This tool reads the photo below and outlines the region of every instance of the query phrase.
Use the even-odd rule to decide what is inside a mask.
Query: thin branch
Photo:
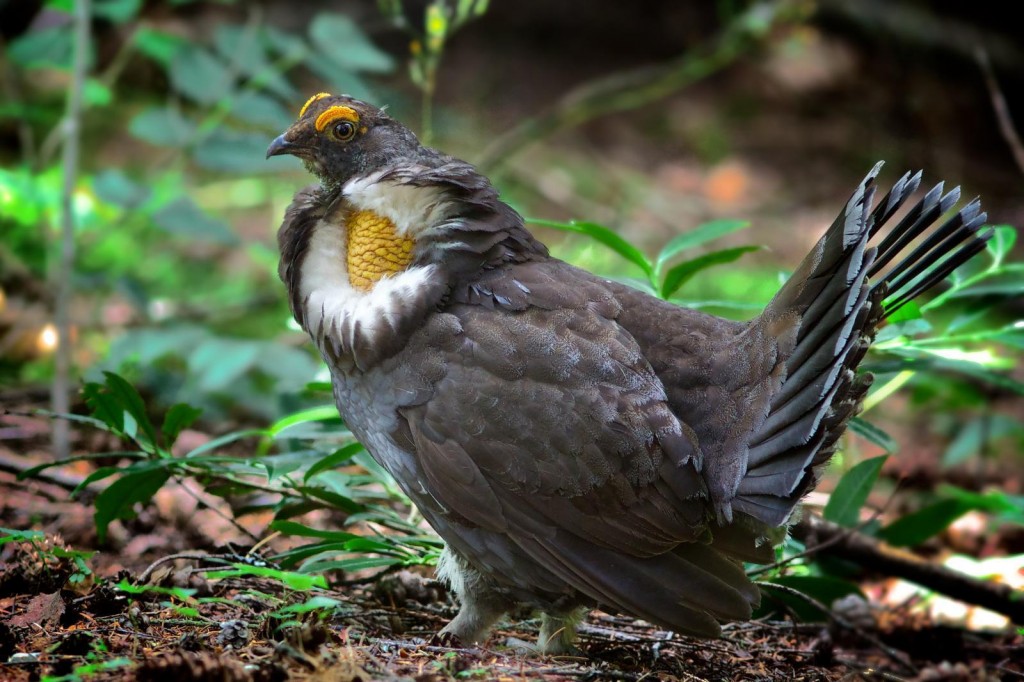
[[[876,636],[870,633],[813,597],[789,586],[767,581],[758,584],[767,586],[774,590],[788,594],[807,603],[824,614],[842,628],[855,633],[912,672],[917,673],[918,669],[908,655],[904,652],[887,645]]]
[[[83,94],[87,68],[90,22],[90,0],[75,0],[75,34],[72,81],[67,103],[67,111],[63,127],[63,175],[61,237],[60,257],[53,275],[57,290],[55,317],[58,339],[55,357],[55,371],[52,389],[52,409],[59,413],[70,413],[71,372],[72,368],[71,300],[74,293],[72,272],[75,258],[75,244],[74,240],[75,222],[73,207],[80,151],[80,140]],[[54,456],[58,459],[66,459],[70,453],[70,426],[65,420],[54,420],[52,433]]]
[[[806,547],[804,551],[789,556],[772,564],[763,566],[747,571],[747,575],[752,578],[784,567],[797,560],[818,554],[829,547],[846,539],[848,533],[838,533],[820,543],[810,547]],[[888,509],[894,500],[902,485],[901,481],[886,500],[884,505],[874,510],[871,516],[853,528],[844,528],[849,533],[860,532],[878,520]]]
[[[250,531],[242,525],[233,517],[226,514],[219,509],[204,500],[199,494],[188,487],[182,476],[175,476],[175,480],[184,492],[194,499],[201,508],[209,510],[222,519],[226,521],[236,528],[240,533],[248,537],[255,542],[260,542],[259,536]]]
[[[578,126],[601,116],[634,109],[666,97],[709,76],[734,62],[754,45],[770,36],[775,28],[804,20],[805,12],[799,4],[785,0],[758,2],[734,18],[709,45],[693,50],[665,63],[613,73],[582,84],[571,90],[547,111],[522,123],[496,139],[484,152],[477,165],[487,171],[492,171],[521,149],[559,131]]]
[[[56,470],[38,472],[32,476],[33,480],[58,487],[72,493],[84,481],[83,477]],[[9,456],[0,452],[0,471],[19,476],[37,464],[18,456]],[[101,489],[97,486],[96,490]]]
[[[1024,173],[1024,146],[1012,119],[1008,105],[997,80],[987,52],[984,47],[978,46],[975,51],[975,58],[982,71],[985,83],[990,95],[1001,134],[1009,147],[1020,170]]]
[[[892,547],[875,539],[812,515],[808,515],[792,528],[793,535],[808,545],[828,543],[821,553],[844,559],[889,576],[901,578],[958,600],[977,605],[1007,616],[1015,623],[1024,623],[1024,601],[1020,597],[1020,593],[1008,585],[978,579],[922,559],[909,553]],[[834,544],[830,540],[837,537],[842,539]]]

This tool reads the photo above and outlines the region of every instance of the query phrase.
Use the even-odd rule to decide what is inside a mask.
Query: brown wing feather
[[[495,300],[508,286],[531,291],[520,311],[497,315],[483,305],[451,305],[445,313],[457,316],[461,325],[460,343],[446,348],[445,374],[428,400],[400,409],[432,497],[449,512],[443,533],[448,536],[485,531],[504,535],[525,555],[576,590],[596,600],[683,631],[707,635],[717,632],[717,620],[746,618],[759,595],[734,562],[699,540],[707,538],[706,504],[693,435],[671,414],[663,387],[631,335],[614,319],[623,312],[606,284],[558,262],[511,267],[476,289]],[[489,559],[479,550],[467,559],[486,563]],[[547,290],[548,280],[559,285]]]

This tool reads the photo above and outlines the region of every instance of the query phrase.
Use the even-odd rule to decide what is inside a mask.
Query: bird
[[[396,482],[446,544],[436,570],[458,599],[459,610],[434,641],[471,645],[484,643],[497,620],[525,608],[541,614],[536,652],[554,654],[576,651],[576,628],[591,608],[628,614],[682,635],[719,637],[722,623],[749,619],[761,593],[744,570],[744,562],[769,564],[803,496],[812,489],[871,383],[871,375],[856,371],[879,328],[900,307],[934,286],[984,248],[992,234],[977,198],[954,211],[961,193],[938,184],[915,201],[923,174],[907,172],[876,202],[881,162],[869,171],[833,222],[760,314],[747,321],[730,320],[682,307],[554,258],[484,174],[466,162],[422,145],[412,131],[382,109],[348,96],[317,93],[302,106],[294,123],[270,143],[266,156],[293,155],[317,180],[296,193],[278,230],[279,270],[292,313],[329,367],[335,402],[345,424]]]

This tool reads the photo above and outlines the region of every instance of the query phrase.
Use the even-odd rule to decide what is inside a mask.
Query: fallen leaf
[[[9,620],[9,624],[18,627],[24,627],[34,624],[45,626],[58,624],[59,620],[65,611],[65,605],[59,591],[51,594],[39,594],[31,599],[24,613],[14,616]]]

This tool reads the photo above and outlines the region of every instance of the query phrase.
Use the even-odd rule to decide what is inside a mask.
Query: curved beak
[[[266,154],[266,158],[284,154],[294,154],[300,147],[292,143],[285,139],[285,135],[281,134],[272,141],[267,150]]]

